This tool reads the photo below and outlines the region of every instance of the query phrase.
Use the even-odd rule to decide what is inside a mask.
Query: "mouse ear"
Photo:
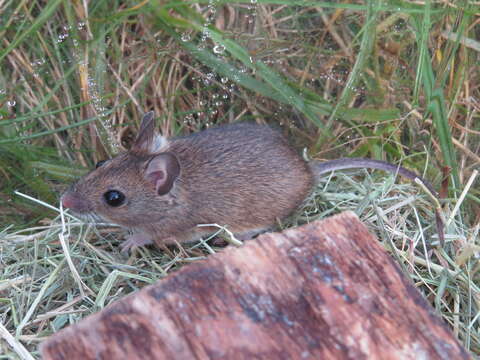
[[[154,186],[158,195],[165,195],[170,191],[174,183],[180,172],[180,165],[176,156],[171,153],[162,153],[155,156],[149,161],[145,171],[145,178],[151,182]]]
[[[141,125],[136,138],[130,150],[132,152],[140,154],[151,154],[159,152],[163,148],[167,145],[167,140],[163,136],[159,135],[155,129],[154,112],[150,111],[145,114],[142,119]]]

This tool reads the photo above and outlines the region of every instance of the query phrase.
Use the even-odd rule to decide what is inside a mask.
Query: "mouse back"
[[[313,176],[309,166],[288,143],[281,133],[267,126],[250,123],[239,123],[210,129],[190,136],[173,139],[170,143],[170,151],[176,154],[181,165],[181,185],[189,189],[189,198],[191,202],[200,206],[199,214],[205,222],[221,219],[229,222],[259,223],[273,223],[286,217],[302,203],[313,187]]]

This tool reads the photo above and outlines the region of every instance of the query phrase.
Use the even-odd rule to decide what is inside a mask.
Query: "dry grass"
[[[439,247],[432,201],[411,184],[393,184],[392,179],[362,174],[327,176],[291,226],[348,209],[356,211],[398,261],[469,350],[480,355],[479,233],[480,189],[473,179],[480,160],[480,68],[480,14],[478,1],[361,1],[313,3],[284,0],[283,4],[266,1],[238,3],[213,1],[188,4],[171,2],[95,1],[86,10],[84,3],[60,0],[16,3],[0,0],[0,64],[0,326],[0,358],[25,357],[17,346],[26,345],[27,352],[38,358],[37,344],[47,336],[181,266],[222,248],[208,242],[163,250],[143,249],[128,258],[121,256],[117,246],[123,237],[121,229],[106,225],[95,228],[67,216],[63,227],[58,212],[14,193],[14,189],[54,206],[63,188],[96,162],[128,147],[142,113],[151,109],[160,114],[159,129],[168,137],[242,119],[280,126],[299,148],[306,147],[310,157],[325,159],[346,156],[363,156],[387,160],[416,170],[441,188],[446,226],[446,244]]]
[[[141,248],[128,257],[121,254],[118,245],[126,234],[118,228],[107,225],[93,227],[67,215],[62,222],[60,215],[47,226],[2,235],[2,255],[9,260],[0,289],[9,300],[4,305],[10,309],[7,327],[35,357],[38,343],[57,330],[101,309],[106,305],[163,277],[187,263],[198,260],[222,249],[208,241],[163,249]],[[475,238],[478,234],[478,227],[469,229],[457,220],[450,223],[447,229],[445,247],[440,249],[434,221],[435,217],[432,201],[415,185],[394,183],[393,177],[374,177],[363,171],[327,176],[321,181],[315,194],[307,201],[302,212],[284,226],[294,226],[346,210],[354,210],[379,238],[385,247],[395,258],[457,335],[473,351],[477,353],[480,339],[474,325],[477,315],[475,310],[480,304],[480,291],[476,269],[467,267],[478,248]],[[6,354],[11,354],[12,349],[3,345]],[[452,248],[456,251],[444,250]]]

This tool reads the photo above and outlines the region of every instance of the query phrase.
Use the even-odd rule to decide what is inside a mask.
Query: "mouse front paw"
[[[125,254],[134,249],[138,247],[154,243],[150,236],[144,233],[134,233],[134,234],[127,236],[125,241],[124,242],[120,244],[121,249],[121,253]]]

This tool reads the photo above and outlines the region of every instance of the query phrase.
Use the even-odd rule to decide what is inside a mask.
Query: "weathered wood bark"
[[[353,213],[347,212],[334,217],[280,233],[266,234],[240,248],[230,248],[207,259],[187,266],[163,280],[115,303],[76,325],[60,331],[45,342],[42,347],[44,359],[332,359],[466,359],[470,357],[419,293]]]

